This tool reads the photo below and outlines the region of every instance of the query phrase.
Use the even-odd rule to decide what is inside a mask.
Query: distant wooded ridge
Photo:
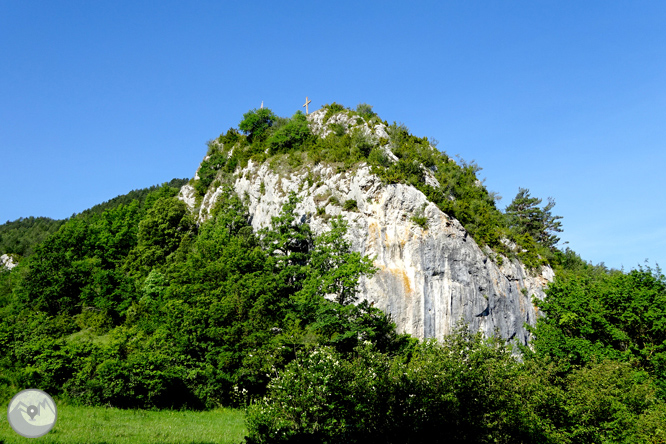
[[[9,254],[27,257],[34,253],[34,247],[59,229],[68,219],[54,219],[47,217],[31,217],[22,217],[13,221],[8,221],[0,226],[0,254]],[[94,214],[101,214],[105,211],[117,207],[122,204],[126,205],[137,199],[142,205],[148,194],[158,189],[161,185],[154,185],[150,187],[133,190],[125,194],[118,196],[96,205],[77,214],[74,214],[70,217],[84,217]],[[163,184],[178,189],[190,179],[181,179],[175,178]]]

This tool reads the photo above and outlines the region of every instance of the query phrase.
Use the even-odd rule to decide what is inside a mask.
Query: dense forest
[[[67,220],[56,220],[46,217],[32,217],[20,218],[14,221],[8,221],[0,226],[0,255],[9,254],[18,259],[29,256],[34,252],[34,247],[58,230]],[[94,214],[98,214],[122,204],[128,204],[135,200],[142,204],[150,193],[160,187],[156,185],[147,188],[134,190],[87,209],[81,213],[72,215],[72,217],[80,217]],[[173,179],[165,184],[170,187],[178,189],[188,181],[188,179]]]
[[[200,200],[212,185],[224,190],[207,221],[201,223],[176,196],[177,188],[167,185],[68,219],[35,243],[14,269],[0,271],[0,398],[6,399],[22,387],[39,387],[67,402],[128,408],[173,408],[206,409],[221,405],[247,406],[248,442],[352,442],[555,443],[666,442],[666,279],[659,268],[642,267],[626,272],[590,265],[569,249],[558,248],[559,217],[552,214],[553,200],[544,206],[524,188],[503,211],[477,178],[477,165],[452,161],[428,140],[412,136],[402,124],[387,125],[391,140],[376,140],[350,128],[338,128],[325,138],[312,134],[302,113],[282,119],[265,108],[246,113],[238,126],[209,143],[209,153],[192,183]],[[495,261],[521,259],[535,269],[549,263],[557,274],[539,308],[544,314],[532,329],[531,347],[519,347],[500,338],[484,338],[462,326],[444,341],[421,341],[397,332],[389,316],[357,298],[358,281],[376,272],[370,259],[350,250],[344,218],[330,218],[328,231],[315,237],[307,223],[297,224],[293,211],[298,201],[293,193],[268,228],[254,232],[246,203],[230,187],[234,172],[250,159],[296,169],[324,161],[348,170],[365,161],[387,183],[409,183],[422,190],[436,205],[458,218],[479,243],[493,248]],[[381,122],[367,104],[350,110],[335,104],[327,106],[327,115],[342,112],[370,126]],[[428,168],[442,186],[435,189],[423,179]],[[391,162],[382,147],[387,145],[399,160]]]

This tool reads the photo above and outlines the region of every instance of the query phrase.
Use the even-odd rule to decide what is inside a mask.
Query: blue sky
[[[405,123],[415,135],[438,139],[440,149],[479,164],[487,187],[503,196],[499,208],[507,206],[520,187],[530,188],[533,196],[556,199],[555,213],[564,217],[562,238],[587,261],[631,269],[649,259],[651,264],[666,262],[666,209],[663,192],[666,187],[666,2],[433,1],[407,2],[380,1],[292,2],[120,1],[4,1],[0,3],[0,143],[1,165],[0,222],[27,216],[62,218],[129,191],[181,177],[191,177],[206,151],[205,142],[238,125],[243,113],[263,103],[281,116],[291,116],[310,96],[311,110],[333,101],[352,107],[365,101],[385,120]]]

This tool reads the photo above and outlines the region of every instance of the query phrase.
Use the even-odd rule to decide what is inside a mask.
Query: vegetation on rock
[[[559,239],[556,234],[561,231],[561,217],[551,214],[555,203],[551,198],[543,208],[539,207],[541,199],[531,197],[528,190],[522,188],[503,213],[497,206],[497,196],[485,188],[477,176],[481,168],[473,162],[468,163],[461,159],[457,162],[438,150],[430,140],[412,135],[404,124],[388,125],[377,116],[370,105],[360,103],[354,111],[336,103],[324,106],[323,124],[330,130],[325,137],[313,134],[306,116],[299,111],[290,118],[276,117],[271,110],[264,108],[247,112],[239,126],[244,135],[232,128],[225,134],[211,142],[208,157],[202,164],[198,173],[200,179],[193,183],[200,197],[204,195],[215,178],[228,177],[241,168],[245,168],[250,159],[257,164],[267,162],[275,168],[284,163],[290,169],[307,168],[310,164],[325,163],[334,165],[338,172],[355,168],[362,163],[372,165],[372,171],[388,184],[402,183],[414,186],[422,192],[445,213],[458,219],[480,246],[487,245],[502,255],[518,258],[532,269],[537,269],[543,265],[560,266],[556,253]],[[326,122],[341,114],[349,124]],[[389,138],[377,137],[374,133],[381,125]],[[398,159],[392,161],[389,152]]]

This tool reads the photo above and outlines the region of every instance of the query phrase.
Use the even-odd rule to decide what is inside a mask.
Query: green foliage
[[[554,249],[559,240],[555,233],[562,232],[561,223],[562,216],[554,216],[551,211],[555,204],[553,199],[549,197],[548,204],[542,208],[538,207],[542,200],[538,198],[531,197],[528,189],[520,188],[518,193],[511,203],[505,210],[508,226],[520,235],[529,235],[538,243],[552,250]]]
[[[372,110],[372,106],[365,103],[357,104],[356,111],[359,115],[367,120],[371,119],[371,118],[376,116],[376,113]]]
[[[663,423],[666,405],[658,400],[651,380],[628,364],[610,361],[593,362],[563,378],[558,377],[558,368],[547,361],[520,363],[500,341],[486,340],[463,329],[450,336],[444,342],[424,341],[400,356],[380,352],[369,343],[361,344],[350,353],[341,353],[330,347],[319,347],[300,355],[272,380],[266,397],[249,407],[247,419],[250,443],[285,442],[416,443],[420,442],[465,443],[494,443],[649,442],[665,438]]]
[[[424,213],[426,204],[425,206],[425,204],[417,210],[411,218],[412,221],[418,225],[423,229],[427,229],[428,222],[428,218],[427,217]]]
[[[323,119],[323,122],[326,123],[332,116],[341,112],[346,112],[347,110],[344,106],[333,102],[331,105],[327,104],[322,107],[322,109],[326,109],[326,112]]]
[[[195,181],[194,185],[195,189],[200,196],[203,196],[209,187],[216,178],[218,171],[225,167],[228,163],[228,158],[224,153],[217,151],[213,151],[201,164],[198,173],[199,180]]]
[[[338,123],[334,123],[329,125],[329,129],[331,129],[335,135],[337,137],[341,137],[345,135],[346,129],[345,125]]]
[[[358,205],[356,200],[354,199],[350,199],[345,201],[343,205],[343,209],[346,211],[357,211],[358,209]]]
[[[4,224],[0,225],[0,255],[5,254],[15,254],[26,257],[31,255],[34,251],[34,247],[59,229],[65,221],[63,220],[55,220],[43,217],[30,217],[26,218],[20,218],[14,221],[8,221]]]
[[[194,228],[193,217],[188,213],[186,205],[180,200],[173,198],[160,198],[147,213],[139,225],[137,236],[137,245],[127,255],[123,269],[132,276],[147,276],[153,267],[164,264],[168,256],[175,252],[183,240]]]
[[[294,148],[303,145],[312,135],[308,126],[306,117],[302,112],[298,111],[292,118],[268,137],[267,144],[271,155],[288,152]]]
[[[239,125],[239,129],[245,133],[248,137],[248,141],[252,142],[256,140],[262,140],[267,130],[272,126],[276,119],[276,117],[270,109],[266,108],[262,108],[260,109],[254,109],[249,111],[243,115],[243,119]]]
[[[531,431],[531,426],[522,422],[520,398],[511,390],[519,365],[505,349],[496,344],[484,344],[479,337],[460,334],[444,344],[426,342],[418,345],[407,360],[378,352],[370,343],[361,344],[346,356],[326,347],[318,348],[292,362],[269,386],[268,396],[250,407],[247,419],[249,435],[248,441],[254,443],[277,442],[357,442],[380,443],[437,442],[517,442],[508,440]]]
[[[234,147],[234,145],[242,139],[242,137],[235,128],[231,127],[224,135],[219,135],[218,142],[223,145],[224,148],[228,150]],[[209,152],[208,154],[213,154]]]
[[[386,155],[382,149],[378,147],[374,147],[368,155],[368,163],[379,167],[388,168],[391,164],[390,158]]]
[[[187,183],[190,179],[181,179],[175,178],[160,185],[154,185],[150,187],[141,189],[133,190],[126,194],[118,196],[105,202],[94,206],[80,213],[80,216],[88,216],[92,214],[101,214],[106,211],[117,207],[120,205],[129,205],[135,200],[139,202],[139,207],[143,208],[150,205],[150,198],[154,198],[156,190],[165,194],[176,195],[180,188]]]
[[[138,203],[135,201],[128,206],[122,205],[112,210],[87,218],[75,218],[70,220],[55,234],[39,245],[27,263],[28,269],[16,293],[24,306],[44,311],[52,315],[66,313],[71,315],[80,313],[83,307],[94,307],[105,312],[116,320],[123,316],[128,304],[127,299],[132,293],[130,284],[120,271],[116,269],[137,241],[137,227],[141,214]]]
[[[25,258],[32,255],[36,246],[58,230],[68,220],[55,220],[44,217],[29,217],[23,218],[0,225],[0,254],[14,254]],[[133,190],[126,194],[118,196],[103,203],[94,206],[72,217],[89,217],[95,214],[100,215],[105,211],[113,209],[121,205],[128,205],[136,199],[142,208],[147,197],[151,193],[165,186],[178,191],[183,184],[187,183],[188,179],[174,179],[160,186],[156,185],[148,188]]]
[[[626,363],[606,360],[598,363],[592,363],[567,377],[567,395],[562,403],[569,419],[567,426],[570,439],[574,442],[658,442],[666,438],[665,421],[658,426],[659,416],[663,422],[665,409],[663,403],[657,402],[655,388],[646,377]]]
[[[565,369],[582,367],[596,359],[630,362],[646,371],[655,378],[663,393],[666,393],[666,306],[666,280],[659,269],[641,268],[627,273],[618,271],[606,272],[602,270],[582,273],[559,272],[555,281],[548,286],[546,299],[537,303],[547,316],[539,318],[534,330],[535,338],[533,344],[536,351],[562,363]]]
[[[356,301],[357,285],[360,277],[373,275],[376,270],[373,266],[371,260],[351,250],[351,243],[344,238],[347,231],[347,222],[340,216],[330,221],[331,230],[320,235],[315,242],[315,246],[312,252],[308,272],[308,279],[303,287],[312,294],[321,294],[331,296],[339,305],[346,305]]]

